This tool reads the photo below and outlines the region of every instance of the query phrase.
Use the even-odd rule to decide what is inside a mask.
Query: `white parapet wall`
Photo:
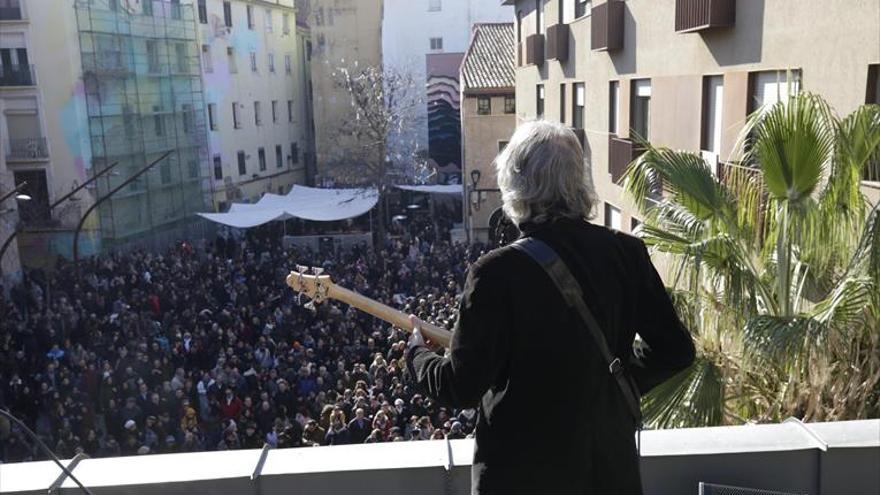
[[[261,463],[261,450],[155,455],[82,460],[73,473],[97,495],[130,495],[237,494],[276,495],[358,493],[441,495],[470,494],[470,469],[473,447],[472,440],[407,442],[275,450],[270,450]],[[642,476],[646,495],[697,494],[698,482],[703,482],[814,495],[880,494],[880,420],[804,424],[791,419],[781,424],[650,431],[642,433]],[[0,465],[0,494],[45,494],[62,473],[51,461]],[[56,493],[74,494],[80,491],[70,479],[65,479]]]

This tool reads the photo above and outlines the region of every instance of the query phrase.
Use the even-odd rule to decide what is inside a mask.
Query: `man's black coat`
[[[636,495],[642,493],[634,434],[636,424],[586,328],[568,307],[543,269],[525,254],[507,246],[484,255],[471,268],[463,293],[449,357],[442,357],[421,346],[408,350],[408,370],[428,394],[447,406],[462,408],[479,406],[471,490],[480,494],[595,494]],[[632,345],[636,331],[651,348],[640,367],[630,369],[642,393],[692,364],[695,354],[691,337],[679,319],[641,240],[581,221],[562,219],[528,232],[553,247],[582,286],[586,303],[600,324],[613,353],[623,358],[632,355]]]

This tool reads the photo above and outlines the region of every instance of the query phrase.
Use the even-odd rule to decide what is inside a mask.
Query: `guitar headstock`
[[[305,295],[311,301],[304,306],[309,309],[315,309],[315,304],[319,304],[325,301],[329,296],[330,289],[334,285],[329,275],[323,274],[323,268],[311,268],[297,264],[296,271],[291,272],[286,278],[286,283],[301,295]]]

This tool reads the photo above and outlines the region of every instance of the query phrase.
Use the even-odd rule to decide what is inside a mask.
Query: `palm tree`
[[[647,423],[655,427],[703,426],[754,421],[777,421],[792,415],[807,420],[839,420],[880,416],[880,208],[871,207],[859,189],[863,171],[880,157],[880,106],[866,105],[840,120],[821,97],[802,92],[750,116],[729,163],[717,175],[699,155],[642,144],[646,151],[627,169],[624,186],[646,218],[640,234],[647,245],[671,260],[672,297],[697,343],[698,357],[693,365],[647,395],[642,402]]]

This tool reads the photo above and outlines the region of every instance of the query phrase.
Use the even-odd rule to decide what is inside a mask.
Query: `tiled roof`
[[[513,23],[478,23],[473,26],[473,32],[470,45],[461,66],[462,87],[464,91],[484,89],[512,89],[515,84],[515,62],[514,29]]]

